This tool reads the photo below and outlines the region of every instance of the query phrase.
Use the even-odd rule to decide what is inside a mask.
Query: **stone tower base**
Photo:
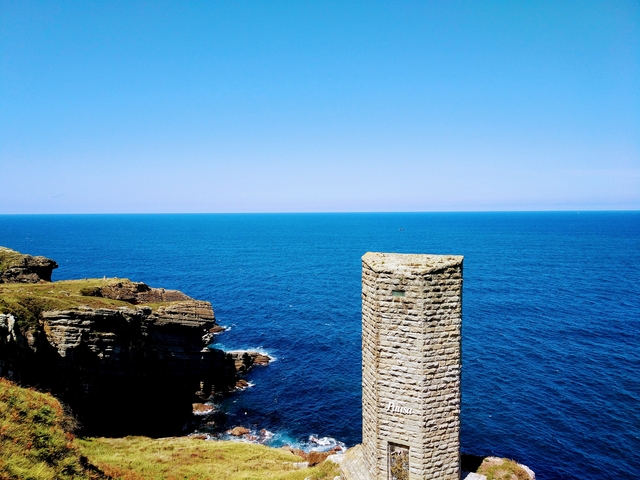
[[[362,445],[360,444],[349,449],[345,454],[345,456],[340,465],[341,477],[342,480],[373,480],[366,467],[363,456]]]

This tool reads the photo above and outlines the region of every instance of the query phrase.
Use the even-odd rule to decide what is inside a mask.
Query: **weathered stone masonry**
[[[459,439],[461,340],[462,256],[368,253],[363,256],[362,291],[363,444],[360,448],[361,464],[358,474],[346,472],[346,478],[397,479],[458,479],[460,474]]]

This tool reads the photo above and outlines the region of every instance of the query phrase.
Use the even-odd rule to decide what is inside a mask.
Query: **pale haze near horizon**
[[[534,2],[33,2],[0,2],[0,213],[290,212],[552,210],[640,209],[640,3],[632,1]]]

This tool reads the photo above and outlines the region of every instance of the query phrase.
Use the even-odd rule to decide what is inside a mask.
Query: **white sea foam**
[[[260,438],[262,438],[265,442],[273,438],[274,437],[274,433],[269,431],[265,429],[261,429],[259,433],[260,433]]]
[[[307,441],[300,441],[293,438],[285,432],[274,432],[264,429],[257,430],[252,428],[247,434],[240,436],[234,436],[227,432],[214,436],[220,440],[226,440],[245,443],[262,444],[277,448],[285,445],[295,449],[299,449],[306,452],[315,451],[325,452],[330,451],[343,452],[347,450],[345,444],[331,437],[318,437],[312,434]]]
[[[250,350],[256,352],[262,355],[269,357],[270,360],[269,363],[274,363],[277,359],[277,357],[272,353],[268,350],[265,349],[261,347],[257,347],[259,348],[252,349]]]
[[[221,325],[219,326],[223,328],[223,330],[216,332],[213,333],[214,336],[216,336],[223,333],[230,331],[233,328],[230,326],[223,326]]]
[[[235,353],[254,352],[269,357],[269,363],[273,363],[277,360],[276,356],[268,350],[261,347],[256,347],[238,348],[228,349],[221,345],[217,345],[219,346],[215,347],[222,350],[226,353]]]
[[[235,387],[235,390],[238,391],[242,391],[255,386],[255,383],[250,381],[248,381],[246,386],[239,387]]]
[[[320,451],[324,452],[336,449],[340,451],[346,451],[346,445],[332,437],[318,437],[314,435],[309,435],[309,447],[307,451]]]

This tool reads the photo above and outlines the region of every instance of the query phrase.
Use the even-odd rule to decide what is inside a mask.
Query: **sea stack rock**
[[[235,350],[227,352],[228,356],[233,359],[236,371],[240,374],[246,374],[255,365],[267,365],[271,362],[271,357],[256,351]]]

